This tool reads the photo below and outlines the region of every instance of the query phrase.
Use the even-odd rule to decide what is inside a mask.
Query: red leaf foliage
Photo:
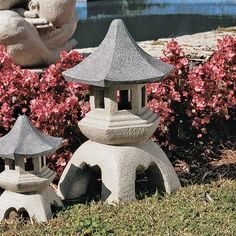
[[[173,65],[174,69],[170,75],[160,83],[149,84],[147,87],[149,94],[149,107],[161,116],[161,123],[156,134],[159,138],[167,135],[173,134],[170,138],[164,137],[164,144],[169,144],[173,142],[175,136],[181,139],[185,137],[202,138],[209,133],[212,123],[217,120],[235,119],[235,114],[234,114],[236,102],[235,94],[236,88],[236,39],[230,36],[225,36],[222,40],[218,40],[217,48],[209,59],[203,63],[195,66],[190,66],[190,62],[181,49],[175,40],[171,40],[164,51],[165,56],[162,60]]]
[[[83,141],[76,137],[81,135],[77,127],[78,122],[89,109],[88,101],[86,101],[88,93],[88,86],[67,82],[62,76],[62,72],[74,66],[83,60],[83,56],[73,50],[71,53],[61,52],[61,58],[59,62],[49,66],[40,76],[38,73],[23,69],[15,65],[6,52],[5,48],[1,45],[0,50],[0,135],[6,134],[13,125],[19,114],[26,114],[37,128],[43,132],[51,135],[63,137],[69,141],[65,143],[65,147],[49,158],[49,165],[60,174],[63,168],[71,156],[71,152],[76,144],[78,145]]]
[[[236,103],[235,93],[236,89],[236,39],[226,36],[223,40],[219,40],[217,47],[211,58],[201,64],[193,66],[175,40],[171,40],[164,51],[165,56],[162,60],[173,65],[174,69],[171,74],[160,83],[147,84],[147,88],[149,101],[149,107],[161,116],[161,122],[159,127],[155,134],[155,138],[158,138],[162,145],[172,148],[176,138],[183,139],[202,139],[210,132],[211,124],[216,120],[225,120],[234,118],[234,111]],[[62,72],[74,66],[82,60],[84,57],[75,51],[70,53],[62,52],[60,61],[50,66],[40,75],[37,73],[23,69],[15,65],[7,53],[5,47],[0,46],[0,136],[6,134],[13,125],[19,114],[26,114],[37,128],[48,134],[65,138],[64,147],[57,152],[48,159],[50,167],[54,169],[60,175],[75,149],[85,140],[77,126],[78,121],[89,111],[88,94],[88,86],[67,82],[62,76]]]

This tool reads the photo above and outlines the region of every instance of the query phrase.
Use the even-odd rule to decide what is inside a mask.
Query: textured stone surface
[[[0,43],[6,46],[8,52],[13,58],[18,65],[30,67],[45,66],[55,62],[55,61],[59,59],[59,54],[61,50],[70,51],[77,43],[74,39],[70,40],[77,26],[77,19],[75,5],[76,7],[76,0],[27,0],[0,0]],[[17,9],[13,7],[18,7]]]
[[[65,199],[71,199],[79,197],[85,194],[91,177],[85,165],[86,164],[92,167],[97,166],[101,168],[102,186],[101,199],[110,203],[121,201],[126,202],[135,200],[135,188],[136,170],[143,169],[149,169],[151,181],[161,193],[163,191],[168,193],[177,189],[180,185],[180,183],[174,169],[166,156],[160,147],[151,141],[150,140],[145,142],[134,145],[122,146],[114,146],[101,144],[90,141],[88,141],[81,146],[76,152],[67,166],[59,182],[58,195]]]
[[[44,155],[49,155],[59,148],[62,142],[62,138],[58,138],[52,137],[42,133],[32,125],[27,116],[19,116],[16,122],[10,132],[6,135],[0,139],[0,157],[13,159],[17,158],[21,156],[34,157]]]
[[[36,175],[34,173],[26,172],[26,171],[22,173],[22,171],[20,172],[12,170],[6,170],[1,173],[0,174],[0,187],[1,187],[6,190],[9,191],[20,193],[24,193],[37,192],[42,190],[48,187],[55,177],[55,172],[46,167],[41,172]]]
[[[134,40],[128,31],[122,20],[117,19],[112,22],[105,38],[98,48],[91,55],[76,66],[63,73],[67,80],[77,82],[104,87],[109,87],[115,84],[123,84],[142,83],[159,81],[172,70],[172,66],[154,58],[141,49]]]
[[[217,40],[222,38],[227,35],[234,37],[236,37],[236,27],[230,27],[228,28],[220,28],[211,31],[198,33],[190,35],[186,35],[175,37],[175,39],[179,44],[183,50],[190,59],[195,60],[200,60],[208,58],[216,48]],[[163,51],[166,47],[167,42],[169,42],[172,38],[161,38],[157,40],[153,40],[138,42],[138,45],[145,51],[152,56],[157,58],[164,57]],[[97,48],[84,48],[76,50],[80,53],[87,54],[93,53]]]
[[[9,9],[15,5],[21,2],[19,1],[21,0],[0,0],[0,10]]]
[[[60,199],[50,187],[48,187],[48,188],[40,192],[32,194],[23,194],[6,191],[1,195],[0,202],[0,220],[4,220],[4,219],[8,218],[9,212],[13,210],[17,211],[22,212],[22,210],[27,212],[32,219],[33,217],[39,222],[45,222],[50,219],[52,218],[52,208],[59,207],[63,207],[63,205]]]
[[[104,109],[99,108],[95,108],[95,104],[98,99],[100,99],[96,97],[96,92],[98,88],[91,86],[91,90],[92,90],[90,95],[91,111],[87,113],[85,117],[79,123],[79,127],[83,134],[91,140],[101,143],[114,145],[123,144],[136,143],[141,142],[148,139],[154,132],[158,126],[159,120],[158,116],[146,107],[146,93],[144,96],[144,106],[142,106],[142,88],[146,88],[144,84],[134,84],[130,85],[123,85],[115,86],[111,88],[105,88],[105,97],[99,98],[104,101]],[[131,104],[132,109],[128,110],[119,110],[117,105],[116,98],[117,90],[130,90],[132,95]]]
[[[156,114],[153,113],[148,109],[144,112],[138,116],[133,114],[129,112],[118,115],[109,116],[106,112],[98,111],[95,110],[91,112],[79,123],[79,127],[83,134],[91,140],[101,143],[106,144],[116,145],[142,142],[142,141],[146,140],[154,133],[159,122],[159,119]],[[101,121],[102,117],[104,119],[102,123]]]

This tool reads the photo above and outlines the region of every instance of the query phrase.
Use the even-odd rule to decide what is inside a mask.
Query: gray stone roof
[[[12,159],[16,159],[20,156],[29,157],[33,157],[46,155],[50,155],[60,147],[63,139],[61,138],[56,138],[42,133],[37,129],[33,126],[28,117],[24,115],[25,116],[19,116],[13,127],[9,133],[3,137],[0,138],[0,157]]]
[[[135,84],[153,82],[158,82],[171,72],[172,66],[165,63],[149,55],[139,47],[130,34],[123,21],[119,19],[117,19],[112,22],[105,38],[98,48],[78,65],[68,70],[63,73],[64,77],[69,81],[88,84],[103,87],[110,87],[116,84]]]

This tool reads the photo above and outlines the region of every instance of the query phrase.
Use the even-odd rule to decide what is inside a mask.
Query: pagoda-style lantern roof
[[[30,121],[27,116],[23,115],[24,116],[19,116],[13,127],[9,133],[0,139],[0,157],[5,158],[11,159],[15,159],[21,157],[31,158],[33,157],[49,155],[51,154],[61,146],[62,142],[62,138],[56,138],[42,133],[32,125]]]
[[[64,72],[63,74],[68,81],[77,82],[102,87],[112,87],[113,85],[128,84],[138,84],[154,82],[158,82],[171,72],[172,66],[165,63],[147,54],[144,50],[140,48],[130,34],[123,21],[119,19],[115,19],[111,24],[107,34],[103,41],[96,50],[78,65]]]

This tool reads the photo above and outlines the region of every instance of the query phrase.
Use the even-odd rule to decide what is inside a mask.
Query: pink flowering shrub
[[[162,145],[170,149],[181,141],[187,143],[205,139],[210,136],[213,129],[214,124],[217,124],[217,128],[220,132],[222,121],[235,118],[235,110],[236,100],[235,96],[236,84],[236,39],[226,36],[223,40],[219,40],[217,48],[209,60],[201,64],[192,67],[189,60],[175,40],[171,40],[164,51],[165,57],[161,59],[167,63],[173,64],[174,68],[170,75],[160,83],[147,84],[147,88],[149,101],[149,106],[152,110],[160,115],[161,119],[160,125],[154,135]],[[4,135],[10,130],[19,114],[26,114],[30,118],[34,125],[44,132],[51,135],[63,137],[65,140],[63,148],[49,158],[49,165],[60,175],[72,154],[85,139],[79,130],[77,124],[80,119],[89,111],[88,96],[88,86],[67,82],[62,76],[62,72],[80,62],[83,58],[81,55],[74,51],[70,53],[62,52],[60,61],[57,63],[48,67],[41,75],[31,71],[22,69],[14,64],[3,46],[0,46],[0,136]]]
[[[226,36],[223,40],[219,40],[217,47],[211,58],[202,64],[190,68],[190,63],[179,46],[176,41],[172,40],[167,44],[167,48],[163,51],[165,56],[162,60],[173,65],[174,69],[170,75],[160,83],[156,83],[147,85],[149,96],[149,107],[161,116],[161,123],[156,133],[160,140],[163,140],[162,145],[168,145],[176,140],[188,140],[196,138],[202,138],[211,131],[213,123],[218,122],[217,129],[221,129],[220,122],[235,117],[234,111],[236,103],[235,93],[236,89],[236,39]]]
[[[60,174],[69,159],[74,148],[84,141],[78,129],[77,124],[80,119],[89,109],[87,98],[88,91],[88,87],[83,85],[67,82],[62,76],[62,72],[74,66],[84,58],[80,54],[74,51],[70,53],[62,52],[60,62],[50,66],[40,75],[37,73],[22,69],[14,64],[3,46],[0,46],[0,136],[6,134],[13,125],[19,114],[26,114],[37,128],[46,133],[55,136],[59,136],[65,138],[64,148],[60,149],[61,150],[49,158],[49,165]]]
[[[149,101],[149,108],[156,112],[160,117],[160,124],[158,129],[155,134],[159,139],[164,137],[161,144],[162,146],[168,145],[171,141],[168,137],[170,130],[171,126],[175,123],[178,115],[180,120],[182,116],[185,116],[184,108],[183,107],[184,97],[186,93],[187,88],[186,79],[189,69],[189,61],[184,55],[183,51],[179,47],[176,41],[172,40],[167,44],[167,47],[164,51],[165,58],[162,58],[163,61],[167,63],[172,64],[174,68],[170,75],[161,82],[157,83],[147,84],[147,90]]]
[[[222,40],[218,40],[217,50],[213,54],[211,58],[202,65],[197,66],[190,71],[187,82],[190,87],[189,95],[191,103],[191,111],[189,108],[188,114],[192,119],[192,125],[201,131],[197,136],[201,137],[201,135],[206,133],[205,126],[218,117],[225,118],[226,120],[232,117],[232,111],[231,109],[235,107],[236,103],[235,93],[236,89],[236,40],[229,36],[227,36]]]

